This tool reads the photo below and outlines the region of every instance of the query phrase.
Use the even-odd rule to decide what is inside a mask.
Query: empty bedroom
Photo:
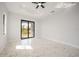
[[[79,2],[0,2],[0,57],[79,57]]]

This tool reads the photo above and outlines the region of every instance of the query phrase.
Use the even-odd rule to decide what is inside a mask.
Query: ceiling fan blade
[[[41,2],[41,4],[47,3],[45,2]]]
[[[41,6],[42,8],[46,8],[42,5]]]
[[[40,2],[33,2],[31,3],[37,4]]]
[[[40,7],[39,6],[38,4],[36,8]]]

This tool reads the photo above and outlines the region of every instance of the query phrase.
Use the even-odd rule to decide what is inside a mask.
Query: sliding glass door
[[[35,37],[35,22],[33,21],[21,20],[21,39],[24,39],[31,38]]]

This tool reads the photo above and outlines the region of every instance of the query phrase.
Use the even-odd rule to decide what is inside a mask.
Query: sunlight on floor
[[[16,49],[34,49],[30,46],[28,45],[18,45],[17,44]]]
[[[32,49],[31,42],[31,40],[29,39],[24,39],[26,40],[21,40],[21,45],[17,45],[16,48],[17,49]]]

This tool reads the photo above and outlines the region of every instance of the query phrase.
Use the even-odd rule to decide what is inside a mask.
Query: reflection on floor
[[[28,57],[67,57],[65,56],[70,57],[74,57],[79,56],[79,49],[78,48],[74,48],[63,44],[58,43],[48,40],[39,39],[37,40],[32,40],[32,49],[16,49],[16,45],[15,44],[11,44],[11,42],[6,48],[0,55],[1,56],[6,57],[4,56],[13,57],[25,57],[23,56]]]

